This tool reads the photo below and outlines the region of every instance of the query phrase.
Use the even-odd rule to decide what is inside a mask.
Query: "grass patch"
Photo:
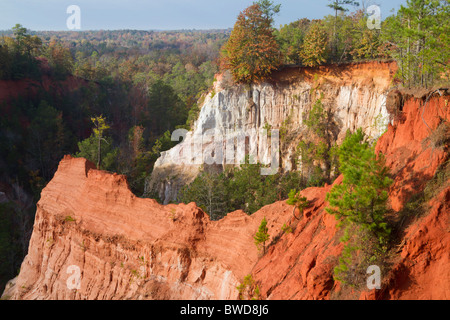
[[[289,234],[293,232],[293,230],[289,225],[288,227],[285,223],[282,228],[282,232],[286,234]]]
[[[76,221],[73,217],[69,216],[66,216],[64,220],[66,222],[75,222]]]

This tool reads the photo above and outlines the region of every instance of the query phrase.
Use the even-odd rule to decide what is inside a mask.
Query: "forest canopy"
[[[395,59],[400,67],[397,78],[404,87],[420,86],[428,87],[438,83],[448,83],[450,75],[448,69],[450,50],[449,30],[450,11],[449,0],[408,0],[398,11],[378,23],[374,23],[372,13],[366,8],[360,6],[360,2],[347,0],[330,0],[329,6],[335,13],[318,20],[311,20],[304,18],[277,28],[273,27],[273,18],[282,8],[269,0],[255,2],[240,14],[229,39],[222,51],[222,70],[230,70],[236,82],[255,82],[267,80],[273,71],[286,64],[295,64],[311,67],[332,63],[343,63],[379,59]]]

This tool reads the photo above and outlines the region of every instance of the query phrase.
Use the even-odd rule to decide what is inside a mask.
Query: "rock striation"
[[[258,259],[258,253],[253,242],[254,232],[265,215],[272,230],[279,230],[292,209],[284,203],[275,204],[276,210],[264,209],[251,217],[242,212],[231,213],[222,221],[212,222],[206,214],[194,204],[162,206],[153,200],[139,198],[132,194],[124,176],[96,170],[93,164],[84,159],[67,156],[61,162],[53,180],[46,186],[38,203],[36,217],[28,253],[24,260],[19,277],[8,285],[5,295],[12,299],[86,299],[90,300],[129,299],[236,299],[238,295],[237,286]]]
[[[450,290],[450,190],[449,171],[447,178],[432,188],[432,192],[438,192],[425,205],[422,215],[409,217],[400,236],[398,255],[393,258],[391,272],[383,277],[383,289],[375,292],[341,292],[339,283],[333,280],[333,270],[343,249],[339,239],[341,235],[334,217],[325,212],[326,203],[325,196],[331,187],[306,189],[302,194],[312,202],[312,207],[305,212],[305,218],[293,225],[294,232],[284,237],[269,250],[268,254],[258,261],[252,271],[253,278],[260,284],[261,294],[264,299],[396,299],[448,299]],[[376,151],[382,152],[394,178],[394,184],[390,191],[389,201],[395,215],[400,216],[405,205],[413,195],[420,194],[439,169],[448,161],[448,145],[439,147],[433,144],[430,138],[444,119],[450,120],[449,96],[446,89],[437,93],[419,98],[404,96],[405,103],[397,106],[398,116],[386,133],[378,141]],[[340,184],[342,176],[334,182]]]
[[[325,213],[326,195],[332,186],[305,189],[302,193],[312,203],[300,221],[292,216],[293,208],[284,201],[266,206],[250,217],[241,211],[231,213],[219,221],[210,221],[209,217],[194,204],[162,205],[153,200],[139,198],[132,194],[124,176],[96,170],[94,165],[86,160],[67,156],[61,162],[55,176],[43,191],[37,207],[36,217],[28,254],[23,262],[19,276],[8,284],[3,298],[18,299],[77,299],[100,300],[123,299],[201,299],[226,300],[239,298],[237,287],[250,273],[260,289],[261,299],[448,299],[450,290],[450,231],[449,226],[450,208],[450,189],[448,173],[448,140],[442,138],[449,132],[438,130],[445,121],[450,121],[449,94],[447,90],[441,90],[419,97],[399,94],[402,99],[389,99],[397,93],[388,96],[388,101],[398,101],[387,106],[394,117],[385,134],[379,139],[376,149],[384,154],[395,182],[390,192],[390,202],[394,218],[407,217],[399,230],[398,250],[392,257],[390,272],[384,275],[382,289],[377,291],[345,291],[333,278],[333,269],[342,250],[339,231],[335,217]],[[430,183],[438,171],[440,180],[432,186],[430,196],[421,215],[404,215],[404,209],[414,196],[430,189]],[[253,238],[263,217],[267,218],[271,242],[265,255],[261,257],[255,246]],[[290,226],[291,232],[282,231],[283,225]],[[341,176],[333,184],[341,184]]]
[[[343,139],[348,129],[353,131],[361,127],[370,137],[377,138],[384,132],[391,120],[386,105],[387,93],[392,83],[393,75],[396,71],[396,64],[392,62],[370,62],[327,66],[311,68],[287,67],[274,74],[273,79],[265,83],[252,85],[228,85],[226,75],[217,75],[214,87],[204,100],[199,116],[192,131],[186,134],[182,142],[167,152],[163,152],[157,161],[147,186],[148,194],[158,194],[159,198],[166,204],[176,200],[180,187],[193,181],[201,169],[210,166],[220,170],[228,164],[239,165],[247,153],[252,155],[252,160],[267,164],[274,164],[272,153],[276,148],[272,146],[273,138],[269,137],[272,129],[288,131],[280,140],[281,157],[278,161],[281,169],[289,171],[296,169],[295,150],[305,131],[304,119],[317,99],[321,98],[324,105],[334,116],[336,127],[335,137],[338,141]],[[175,135],[175,141],[180,141],[179,136]]]

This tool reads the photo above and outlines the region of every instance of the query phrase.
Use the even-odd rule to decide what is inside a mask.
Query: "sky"
[[[125,29],[148,30],[212,29],[223,29],[232,28],[239,13],[254,2],[254,0],[117,0],[0,0],[0,30],[9,30],[18,22],[30,30],[39,31],[43,30],[60,31],[69,30],[66,22],[70,15],[66,12],[69,5],[77,5],[80,9],[81,30],[116,30]],[[318,19],[334,12],[326,6],[331,0],[275,0],[274,2],[282,5],[280,13],[276,16],[275,23],[276,27],[295,21],[301,18]],[[372,4],[380,5],[382,19],[392,14],[392,9],[398,10],[401,4],[405,4],[407,0],[365,0],[366,7]]]

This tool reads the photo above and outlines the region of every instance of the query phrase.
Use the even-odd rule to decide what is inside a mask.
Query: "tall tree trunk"
[[[411,86],[411,57],[410,42],[410,38],[408,34],[407,43],[407,57],[408,65],[407,70],[408,88],[412,87]],[[411,27],[411,22],[409,17],[408,20],[408,31]]]
[[[335,16],[333,30],[333,36],[332,49],[332,53],[333,59],[334,59],[337,53],[337,41],[336,37],[337,17],[337,13],[338,11],[336,7],[335,10]],[[335,5],[337,6],[337,1],[335,1]]]
[[[101,135],[99,135],[98,144],[98,156],[97,165],[97,169],[101,170],[101,159],[102,161],[101,156]]]

